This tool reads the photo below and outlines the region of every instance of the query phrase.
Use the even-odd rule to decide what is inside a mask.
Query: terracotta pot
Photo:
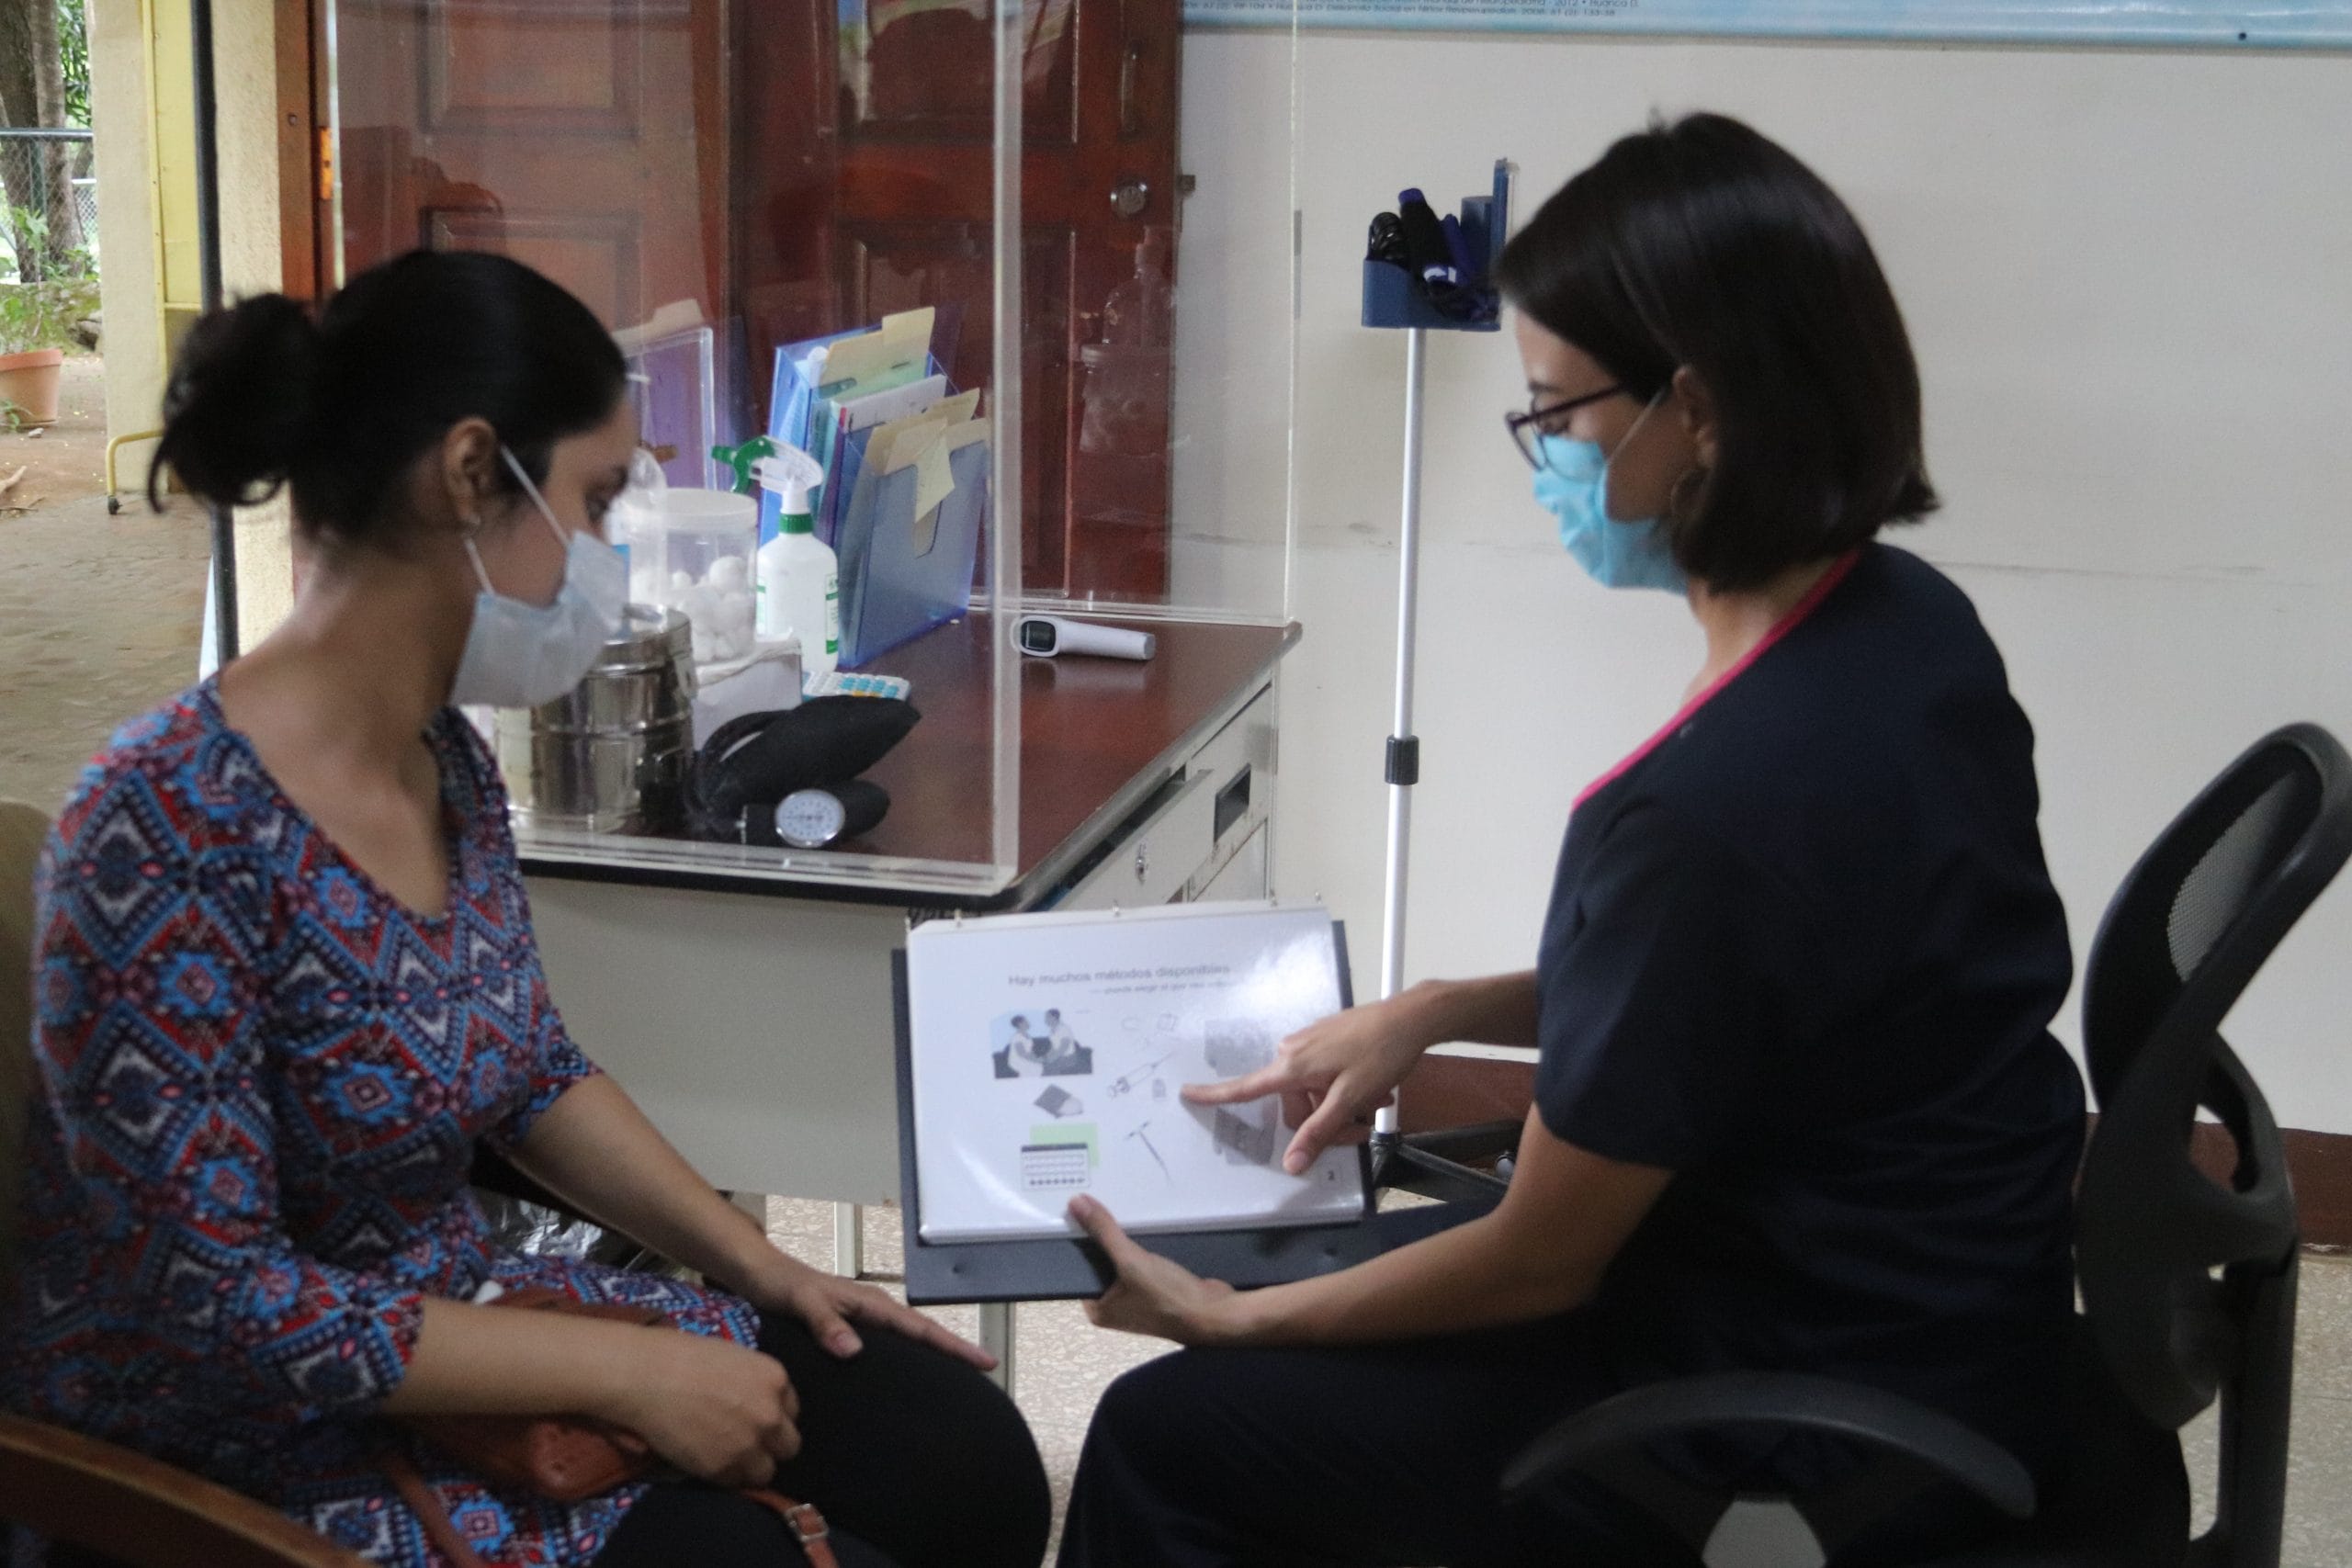
[[[61,350],[46,349],[0,355],[0,401],[16,407],[17,423],[30,427],[53,424],[58,418],[60,386],[63,355]]]

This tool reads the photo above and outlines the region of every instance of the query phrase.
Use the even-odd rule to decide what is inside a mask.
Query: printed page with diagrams
[[[1281,1168],[1290,1136],[1277,1097],[1232,1107],[1192,1106],[1180,1096],[1182,1086],[1225,1079],[1270,1065],[1283,1038],[1343,1006],[1338,931],[1323,908],[1249,902],[1102,914],[1022,915],[922,924],[910,933],[906,962],[921,1237],[931,1244],[1073,1236],[1066,1204],[1080,1191],[1100,1200],[1129,1230],[1148,1233],[1340,1224],[1363,1218],[1368,1201],[1358,1149],[1330,1149],[1298,1177]]]

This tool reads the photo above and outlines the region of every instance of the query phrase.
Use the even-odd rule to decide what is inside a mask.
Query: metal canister
[[[676,831],[684,826],[694,750],[693,712],[696,686],[689,620],[678,611],[631,604],[617,632],[605,643],[595,664],[570,694],[530,710],[499,710],[495,720],[496,751],[519,816],[534,827],[650,836]]]

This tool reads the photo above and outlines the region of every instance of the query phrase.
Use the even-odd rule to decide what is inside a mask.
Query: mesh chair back
[[[2352,760],[2324,729],[2301,724],[2275,731],[2244,754],[2176,818],[2129,874],[2106,913],[2086,968],[2085,1046],[2100,1118],[2084,1169],[2078,1211],[2078,1268],[2086,1314],[2119,1387],[2152,1421],[2175,1428],[2205,1408],[2245,1359],[2250,1277],[2290,1270],[2299,1234],[2278,1130],[2259,1091],[2219,1032],[2222,1020],[2278,942],[2352,854]],[[2238,1162],[2227,1190],[2204,1178],[2189,1161],[2190,1132],[2200,1108],[2217,1117],[2233,1139]]]

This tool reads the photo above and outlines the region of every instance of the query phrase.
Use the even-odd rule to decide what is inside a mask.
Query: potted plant
[[[95,292],[95,279],[70,275],[0,287],[0,403],[13,408],[12,425],[48,425],[57,420],[63,353],[74,318],[85,310]],[[39,215],[11,208],[5,214],[18,255],[43,243],[47,226]]]

